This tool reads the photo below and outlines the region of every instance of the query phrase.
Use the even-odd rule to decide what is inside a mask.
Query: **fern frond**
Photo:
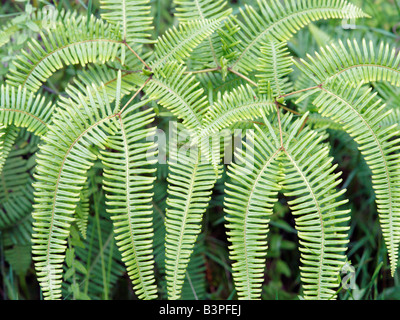
[[[240,86],[230,92],[226,93],[210,106],[205,115],[202,126],[198,128],[197,137],[202,138],[214,134],[234,124],[238,121],[248,120],[252,120],[258,117],[265,113],[269,113],[275,107],[274,102],[265,95],[257,95],[249,85],[244,86]]]
[[[168,62],[175,60],[183,64],[185,59],[189,57],[194,48],[198,46],[201,42],[213,33],[221,23],[221,19],[215,19],[207,20],[192,20],[185,23],[180,23],[177,29],[175,26],[165,32],[163,36],[159,37],[155,45],[155,55],[154,62],[150,64],[151,68],[156,71],[164,66]]]
[[[109,23],[120,27],[122,39],[130,45],[152,43],[151,36],[151,32],[153,29],[152,23],[153,19],[151,15],[151,11],[150,0],[120,0],[116,1],[112,0],[100,0],[100,7],[102,10],[101,17]]]
[[[75,101],[71,99],[67,109],[59,108],[53,117],[53,123],[43,138],[44,144],[40,146],[40,151],[37,155],[37,168],[35,176],[35,198],[34,211],[32,215],[35,220],[33,224],[32,247],[37,274],[45,299],[60,299],[61,295],[62,271],[62,264],[64,260],[66,247],[66,238],[68,237],[70,224],[72,223],[77,203],[80,199],[80,193],[86,181],[87,170],[93,165],[93,161],[97,158],[95,151],[91,146],[102,149],[106,148],[107,136],[114,134],[116,117],[107,100],[107,95],[103,92],[103,101],[100,92],[96,92],[98,104],[91,104],[90,109],[84,99]],[[87,90],[87,95],[91,95],[92,90]]]
[[[6,260],[10,265],[13,271],[19,276],[25,276],[30,267],[31,261],[31,257],[30,246],[26,244],[17,244],[4,250],[4,256]]]
[[[14,244],[31,245],[32,223],[31,217],[33,198],[33,190],[30,185],[32,184],[33,180],[29,180],[24,189],[22,189],[20,195],[11,195],[7,201],[2,203],[0,207],[0,228],[2,236],[6,237]]]
[[[109,103],[113,102],[117,97],[121,99],[125,96],[130,94],[136,90],[139,86],[143,85],[145,81],[145,77],[135,73],[123,73],[120,71],[110,69],[105,65],[101,66],[97,65],[90,65],[87,69],[80,72],[72,80],[65,89],[66,97],[60,96],[59,99],[58,104],[64,107],[68,106],[69,98],[79,99],[80,98],[85,97],[84,92],[89,88],[93,93],[97,90],[103,90],[107,93]],[[86,96],[86,100],[87,102],[90,96]],[[97,95],[92,95],[95,100]]]
[[[255,76],[259,78],[258,87],[260,93],[264,94],[268,93],[268,85],[270,85],[274,96],[279,96],[287,92],[292,91],[292,85],[287,76],[294,70],[290,67],[293,64],[291,56],[289,55],[287,46],[285,42],[280,42],[273,38],[270,38],[261,46],[261,56],[259,60],[259,64],[257,68],[258,72]]]
[[[8,85],[2,85],[0,89],[0,123],[7,126],[12,125],[17,127],[24,128],[38,136],[44,135],[47,131],[51,118],[54,107],[52,103],[46,101],[45,97],[41,97],[40,95],[35,96],[34,94],[29,92],[27,89],[20,86],[18,88]]]
[[[1,179],[0,200],[3,205],[13,198],[22,196],[30,177],[27,166],[27,160],[15,154],[15,152],[11,152],[9,158],[6,162],[4,167],[5,171],[1,175]],[[4,219],[12,219],[12,214],[8,217],[4,217]],[[8,225],[2,224],[3,229]]]
[[[183,124],[186,129],[195,130],[201,125],[203,116],[207,108],[207,97],[203,94],[204,90],[198,86],[199,84],[194,76],[189,73],[186,73],[186,68],[176,63],[167,63],[157,76],[153,76],[145,90],[149,97],[157,100],[157,103],[168,109],[179,119],[183,120]]]
[[[7,76],[7,81],[10,85],[17,86],[21,85],[27,88],[33,92],[37,91],[40,87],[53,73],[67,65],[72,65],[81,64],[83,67],[89,63],[99,63],[103,64],[107,61],[115,59],[118,49],[123,45],[120,34],[118,29],[108,27],[106,24],[92,16],[89,21],[85,17],[78,20],[73,17],[65,20],[63,24],[45,34],[41,32],[41,44],[33,38],[28,45],[30,52],[22,50],[21,55],[13,61],[15,68]]]
[[[187,22],[191,20],[208,19],[219,19],[228,16],[232,12],[232,8],[227,8],[227,0],[218,0],[214,1],[210,0],[196,0],[192,1],[182,0],[174,0],[176,7],[176,11],[175,15],[179,20],[181,22]]]
[[[278,131],[264,116],[266,128],[262,130],[256,125],[255,135],[246,144],[246,152],[237,155],[241,165],[233,163],[229,168],[228,174],[234,183],[226,183],[225,208],[229,239],[232,244],[229,249],[231,258],[235,261],[233,265],[234,277],[239,297],[243,299],[260,299],[268,245],[267,238],[269,227],[269,218],[273,212],[273,207],[279,191],[288,197],[296,197],[288,203],[295,218],[301,247],[302,279],[306,299],[335,299],[335,289],[338,285],[337,277],[345,258],[344,254],[348,227],[341,225],[348,220],[347,211],[336,209],[347,201],[337,201],[346,190],[336,191],[335,187],[340,183],[339,174],[332,173],[336,167],[332,165],[328,147],[320,143],[324,136],[305,128],[301,129],[307,114],[293,122],[293,115],[287,114],[283,119]]]
[[[8,156],[11,150],[18,135],[18,133],[19,129],[17,127],[13,126],[7,126],[0,125],[0,174],[1,174],[5,163]]]
[[[363,156],[372,173],[372,182],[376,197],[376,201],[384,239],[389,253],[392,274],[394,274],[397,266],[400,237],[400,206],[398,194],[399,183],[397,178],[400,173],[400,163],[396,154],[400,148],[400,139],[397,137],[399,133],[395,126],[387,127],[381,127],[380,122],[386,118],[390,111],[384,112],[385,105],[380,105],[380,100],[374,99],[375,95],[370,93],[371,89],[363,90],[362,83],[354,90],[351,85],[342,81],[336,81],[330,86],[323,86],[319,95],[312,103],[318,108],[318,112],[340,124],[347,133],[356,141]]]
[[[309,0],[291,1],[285,1],[283,5],[280,0],[257,0],[259,12],[251,6],[246,5],[244,10],[241,9],[241,20],[232,16],[232,20],[239,25],[241,30],[233,37],[232,42],[238,42],[237,50],[241,53],[231,67],[236,70],[240,70],[248,72],[254,69],[254,61],[257,61],[260,54],[260,48],[267,35],[271,36],[280,41],[287,41],[301,28],[313,21],[332,18],[339,19],[349,19],[366,17],[362,10],[344,0],[337,0],[333,1],[327,0],[307,1]]]
[[[267,237],[269,229],[269,218],[273,212],[273,205],[278,199],[278,192],[281,188],[279,183],[282,179],[282,171],[279,166],[280,144],[264,132],[258,129],[256,135],[248,137],[251,143],[246,145],[246,153],[237,154],[237,158],[241,161],[242,165],[232,163],[228,168],[227,174],[231,178],[230,182],[226,182],[224,205],[224,210],[226,214],[228,240],[232,243],[229,247],[230,257],[233,261],[233,276],[239,299],[260,299],[265,268],[267,249]]]
[[[282,184],[283,192],[286,197],[296,197],[288,202],[291,211],[294,216],[299,239],[301,255],[301,277],[305,299],[335,299],[339,283],[338,279],[339,273],[346,259],[346,245],[349,241],[347,232],[350,228],[346,223],[350,219],[349,210],[341,210],[340,207],[348,201],[339,199],[346,190],[337,191],[336,187],[341,183],[340,173],[335,173],[336,165],[332,165],[333,158],[329,156],[329,148],[320,143],[324,135],[317,136],[317,132],[304,129],[295,137],[297,130],[290,130],[287,139],[284,143],[284,148],[287,162],[283,161],[285,176]],[[304,118],[294,124],[299,129]]]
[[[146,126],[154,121],[154,114],[151,108],[146,110],[140,110],[148,101],[146,100],[126,108],[118,119],[119,126],[117,134],[109,138],[108,146],[111,151],[102,151],[101,159],[104,165],[104,188],[106,195],[107,210],[114,222],[117,244],[121,252],[122,259],[126,265],[128,274],[132,281],[136,293],[140,299],[156,299],[157,293],[153,269],[154,260],[152,252],[153,235],[152,218],[152,192],[154,177],[153,178],[154,169],[147,167],[154,162],[146,160],[154,146],[154,142],[146,142],[146,138],[154,134],[156,128],[146,128]]]
[[[397,49],[382,41],[376,49],[374,42],[363,39],[360,45],[356,39],[352,41],[348,40],[345,45],[340,39],[336,45],[335,43],[320,49],[319,53],[315,52],[315,57],[308,55],[308,61],[301,59],[300,63],[294,62],[304,74],[318,84],[331,82],[337,79],[347,81],[351,83],[355,86],[361,81],[367,82],[382,81],[388,82],[395,86],[400,86],[400,54]]]
[[[168,183],[168,193],[166,215],[165,223],[166,227],[165,250],[166,259],[165,262],[167,286],[169,298],[173,300],[181,298],[182,288],[193,248],[202,226],[202,218],[208,205],[212,191],[216,181],[216,175],[213,167],[209,162],[203,163],[201,161],[202,157],[199,149],[189,150],[189,154],[174,147],[170,152]]]

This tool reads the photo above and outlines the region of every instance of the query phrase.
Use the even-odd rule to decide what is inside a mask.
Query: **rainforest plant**
[[[299,243],[302,296],[306,299],[335,299],[341,286],[340,272],[345,264],[352,214],[347,205],[346,188],[339,188],[343,180],[330,152],[329,136],[344,132],[354,140],[369,169],[381,230],[388,254],[392,277],[396,273],[400,235],[400,204],[399,117],[391,105],[382,102],[379,85],[395,91],[400,85],[400,53],[389,40],[343,39],[326,44],[303,59],[296,56],[288,43],[299,30],[319,20],[369,18],[360,8],[345,0],[259,0],[234,12],[226,0],[174,1],[176,24],[157,37],[153,33],[153,17],[149,0],[100,0],[100,16],[64,10],[31,9],[23,21],[12,21],[1,29],[0,45],[4,48],[12,44],[12,39],[28,28],[33,35],[12,61],[0,90],[0,168],[2,176],[0,229],[10,262],[17,253],[27,258],[24,268],[29,265],[31,255],[44,299],[91,298],[108,286],[91,278],[91,274],[103,274],[103,282],[113,283],[126,272],[138,299],[183,298],[188,287],[196,287],[196,276],[204,267],[204,238],[202,231],[205,214],[213,201],[215,188],[227,176],[223,192],[223,212],[235,289],[239,299],[260,299],[268,256],[270,220],[281,194],[287,199]],[[48,86],[61,70],[69,70],[72,76],[63,93],[47,93]],[[240,132],[244,132],[242,147],[235,150],[235,160],[227,162],[224,156]],[[164,146],[160,130],[173,118],[179,122],[170,130]],[[112,226],[102,223],[100,217],[112,220]]]

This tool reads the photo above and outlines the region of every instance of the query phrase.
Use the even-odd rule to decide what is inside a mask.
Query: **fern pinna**
[[[400,55],[390,43],[354,39],[329,43],[308,57],[297,57],[287,44],[297,32],[314,21],[329,19],[356,19],[369,17],[362,10],[345,0],[286,1],[258,0],[256,6],[246,5],[236,12],[223,0],[174,1],[177,24],[155,39],[151,0],[100,0],[100,16],[60,11],[52,15],[50,28],[43,10],[32,16],[32,22],[39,30],[15,59],[0,90],[0,171],[8,186],[2,192],[0,228],[18,244],[29,245],[44,299],[62,299],[64,284],[84,278],[88,270],[73,262],[71,243],[78,242],[75,231],[79,230],[83,239],[90,237],[101,247],[103,239],[89,227],[96,221],[92,211],[93,186],[101,185],[106,208],[102,216],[110,218],[120,256],[110,253],[110,238],[104,250],[111,264],[123,262],[135,293],[139,299],[183,299],[189,273],[196,276],[190,268],[199,268],[199,257],[191,264],[193,253],[199,251],[204,218],[212,200],[216,184],[226,175],[223,203],[234,285],[239,299],[260,299],[268,253],[268,237],[270,222],[279,194],[285,196],[294,219],[299,243],[302,296],[307,299],[335,299],[340,285],[339,274],[346,260],[351,212],[346,207],[346,190],[340,186],[342,180],[326,142],[330,127],[344,131],[354,139],[370,171],[382,233],[388,252],[392,275],[396,272],[400,239],[399,164],[398,120],[391,107],[378,98],[379,83],[400,86]],[[155,142],[157,127],[163,125],[163,115],[179,121],[168,137],[165,205],[160,206],[158,180],[162,166],[157,160],[162,141]],[[76,71],[63,93],[53,97],[41,90],[59,70],[76,66]],[[33,142],[34,169],[20,158],[12,168],[9,159],[15,157],[13,146],[27,134]],[[242,150],[235,150],[235,162],[222,163],[225,145],[221,138],[234,135],[235,130],[246,131]],[[20,28],[7,25],[1,32],[1,46],[5,46]],[[116,266],[113,279],[122,273]],[[19,225],[24,236],[16,237]],[[111,227],[103,225],[104,232],[109,233]],[[31,223],[31,231],[21,220]],[[86,254],[78,250],[77,259]],[[159,282],[156,273],[166,278]],[[94,295],[98,298],[101,291],[97,288]],[[185,131],[186,139],[178,139]],[[12,182],[12,175],[21,177]]]

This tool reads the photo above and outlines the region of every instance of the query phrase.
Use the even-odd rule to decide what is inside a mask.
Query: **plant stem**
[[[217,68],[211,68],[202,70],[192,71],[188,71],[184,73],[186,74],[190,74],[188,73],[194,74],[205,73],[218,71],[222,68],[220,67],[215,67]]]
[[[283,141],[283,135],[281,123],[280,112],[279,105],[276,101],[275,103],[277,111],[278,122],[279,126],[280,140],[281,146],[281,150],[284,150]]]
[[[151,75],[139,89],[129,100],[117,115],[120,116],[125,109],[133,100],[143,89],[151,79],[152,78]]]
[[[125,39],[123,42],[128,49],[138,58],[147,69],[151,71],[152,70],[150,66],[133,50],[127,43]]]
[[[257,83],[256,83],[244,75],[232,69],[233,68],[228,68],[229,71],[242,78],[254,86],[258,87]]]
[[[293,95],[307,91],[312,90],[319,88],[321,88],[322,84],[319,85],[303,89],[296,91],[291,92],[283,95],[281,95],[277,98],[285,98],[289,96]]]

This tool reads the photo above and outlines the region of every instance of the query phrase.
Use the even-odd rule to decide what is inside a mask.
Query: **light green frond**
[[[14,144],[16,137],[17,139],[19,129],[17,127],[10,125],[6,127],[7,126],[0,125],[0,174],[1,174],[5,163],[8,156]]]
[[[381,81],[386,81],[396,86],[400,86],[400,54],[396,48],[382,41],[377,47],[374,42],[363,39],[360,44],[356,39],[352,41],[348,40],[345,45],[341,40],[337,44],[333,44],[320,49],[320,52],[316,52],[314,58],[309,54],[307,60],[301,59],[299,64],[297,61],[296,64],[303,73],[317,84],[326,83],[339,79],[347,81],[351,83],[355,86],[362,81],[366,82]]]
[[[165,226],[166,224],[165,252],[166,258],[165,263],[168,294],[169,299],[175,300],[180,298],[182,293],[182,288],[186,274],[187,269],[196,239],[201,232],[203,215],[208,207],[212,191],[216,181],[216,177],[213,166],[209,162],[202,163],[201,154],[197,148],[186,150],[178,149],[174,144],[173,148],[170,152],[168,183],[168,193]]]
[[[192,20],[223,19],[230,15],[233,10],[227,6],[227,0],[219,0],[215,1],[211,0],[197,0],[193,1],[181,0],[174,0],[176,7],[176,13],[175,15],[179,21],[184,23]],[[217,67],[220,63],[220,59],[223,55],[221,39],[218,32],[214,32],[211,36],[207,37],[199,46],[195,48],[191,57],[191,70],[197,70],[205,67]]]
[[[240,299],[260,299],[264,276],[268,243],[269,218],[273,212],[273,207],[279,191],[291,199],[288,203],[295,218],[301,249],[301,278],[306,299],[334,299],[338,283],[339,271],[345,260],[348,226],[343,224],[350,218],[347,211],[337,209],[347,201],[338,201],[345,190],[336,191],[335,187],[340,183],[339,174],[334,173],[336,166],[332,165],[328,147],[320,143],[325,136],[301,127],[307,115],[294,121],[292,115],[286,114],[281,122],[281,129],[276,128],[277,123],[271,123],[264,117],[266,128],[260,129],[257,125],[254,136],[246,146],[246,151],[239,154],[238,160],[241,164],[234,163],[229,166],[228,174],[231,179],[226,185],[225,208],[229,240],[232,244],[229,248],[231,257],[234,261],[233,274]]]
[[[385,119],[390,111],[384,112],[386,105],[380,105],[380,100],[375,99],[375,94],[370,93],[371,89],[363,90],[362,83],[355,89],[343,82],[336,81],[330,86],[321,87],[319,96],[313,102],[322,116],[330,118],[342,126],[345,131],[358,143],[360,151],[372,173],[372,181],[375,192],[377,206],[383,234],[389,254],[392,274],[396,271],[398,256],[398,249],[400,241],[400,212],[398,175],[400,174],[400,162],[397,155],[400,143],[398,136],[399,132],[395,126],[389,127],[381,127],[380,122]]]
[[[175,26],[165,32],[163,36],[159,37],[155,45],[155,55],[154,62],[150,65],[153,70],[157,70],[164,66],[168,62],[175,60],[182,64],[190,56],[192,51],[196,47],[205,39],[213,33],[221,23],[221,19],[214,19],[208,20],[205,19],[201,20],[191,20],[185,23],[180,23],[177,28]]]
[[[260,54],[260,48],[267,36],[271,36],[280,41],[287,41],[300,29],[311,22],[323,19],[343,19],[360,18],[368,16],[362,12],[362,10],[344,0],[321,0],[311,1],[307,0],[293,1],[285,1],[284,4],[278,0],[257,0],[259,11],[249,5],[245,5],[245,9],[241,10],[241,19],[234,17],[231,19],[240,26],[241,30],[233,37],[232,42],[239,42],[237,48],[240,54],[236,60],[232,65],[233,69],[238,70],[249,71],[254,70],[254,61],[257,61]]]
[[[122,39],[131,45],[136,44],[152,43],[151,36],[151,32],[153,29],[152,23],[153,19],[151,15],[151,11],[150,0],[100,0],[100,6],[102,10],[101,17],[111,24],[120,26]]]
[[[257,128],[255,135],[249,137],[250,141],[246,146],[246,152],[236,155],[241,164],[233,163],[228,167],[227,175],[231,178],[226,184],[224,204],[224,210],[226,214],[228,240],[232,243],[229,247],[230,257],[233,261],[233,276],[239,299],[260,299],[265,269],[267,250],[267,237],[269,229],[269,218],[272,214],[274,204],[278,199],[278,192],[281,188],[279,184],[282,179],[282,171],[279,166],[280,144],[273,138],[274,132],[264,132]]]
[[[308,129],[304,129],[295,136],[292,131],[284,143],[286,161],[283,161],[285,176],[282,184],[283,194],[287,197],[296,197],[288,202],[291,211],[295,218],[296,228],[298,232],[301,256],[301,276],[304,298],[308,300],[312,299],[323,300],[335,299],[337,290],[340,284],[339,279],[340,271],[346,259],[345,251],[347,250],[348,236],[347,232],[350,228],[346,223],[350,219],[349,210],[341,210],[340,207],[348,201],[339,199],[346,189],[338,191],[336,187],[341,183],[340,173],[335,173],[336,165],[332,165],[332,159],[329,155],[329,148],[321,143],[323,136]],[[303,121],[297,121],[297,126],[301,125]]]
[[[158,75],[152,77],[147,88],[145,89],[147,94],[159,104],[171,111],[174,115],[183,120],[183,125],[188,129],[195,130],[201,126],[203,115],[207,108],[207,97],[203,94],[204,90],[200,87],[198,82],[192,74],[186,72],[186,68],[176,63],[167,63]]]
[[[218,0],[214,1],[210,0],[196,0],[192,1],[184,0],[173,0],[176,5],[176,11],[175,16],[182,22],[187,22],[191,20],[210,19],[219,19],[228,16],[232,12],[232,8],[227,8],[227,0]]]
[[[121,252],[122,258],[127,268],[128,274],[132,281],[134,290],[140,299],[156,299],[157,293],[153,268],[154,261],[153,254],[152,197],[153,180],[155,180],[154,171],[150,166],[155,160],[149,161],[147,157],[154,155],[154,142],[146,142],[146,138],[153,136],[156,128],[147,128],[154,120],[154,114],[151,108],[140,110],[149,101],[145,100],[127,107],[118,118],[118,132],[109,139],[108,145],[109,151],[102,151],[101,158],[104,165],[104,188],[106,196],[107,211],[114,222],[117,244]]]
[[[45,299],[61,299],[62,265],[64,260],[70,224],[74,219],[76,206],[80,199],[80,193],[86,181],[87,170],[93,165],[93,161],[97,159],[96,148],[102,149],[106,148],[107,136],[115,133],[115,123],[116,117],[113,113],[105,92],[95,92],[97,104],[91,104],[90,109],[84,100],[71,100],[67,109],[59,108],[53,117],[53,123],[44,137],[37,156],[35,191],[35,198],[34,211],[32,215],[35,220],[33,224],[32,247],[37,275]],[[87,95],[92,96],[92,90],[87,89]],[[95,101],[92,97],[89,101]],[[104,100],[100,99],[102,94]]]
[[[73,97],[77,100],[88,88],[94,91],[96,90],[105,90],[108,96],[108,101],[113,102],[117,96],[121,98],[134,92],[138,87],[144,83],[145,77],[135,73],[123,73],[120,71],[110,69],[105,65],[90,65],[86,70],[80,71],[67,86],[65,90],[67,97],[60,96],[58,103],[66,107],[69,102],[69,98]],[[92,98],[96,99],[95,94]],[[86,101],[90,98],[87,96]]]
[[[117,29],[108,27],[105,23],[91,16],[89,22],[86,18],[76,19],[74,18],[66,19],[63,24],[52,30],[46,33],[40,32],[42,41],[40,43],[33,38],[28,44],[29,52],[22,50],[21,55],[13,61],[15,68],[7,76],[7,82],[13,86],[17,86],[21,85],[34,92],[38,90],[42,84],[54,73],[65,66],[79,64],[84,66],[90,63],[98,63],[103,64],[107,61],[115,59],[118,50],[122,45],[120,33]]]
[[[293,63],[290,55],[288,52],[288,48],[286,42],[280,42],[273,38],[270,38],[261,46],[261,56],[259,60],[259,64],[257,68],[258,72],[255,76],[259,78],[258,87],[260,93],[264,94],[268,93],[268,85],[270,85],[274,96],[279,96],[292,91],[292,85],[287,77],[293,70],[291,67]]]
[[[166,206],[166,195],[167,185],[164,180],[159,182],[155,185],[154,192],[154,198],[153,202],[155,211],[153,212],[154,222],[154,251],[157,270],[159,275],[157,283],[160,289],[160,298],[164,300],[168,298],[166,289],[165,272],[165,218],[164,214]],[[206,298],[207,292],[205,274],[206,265],[205,260],[205,255],[206,251],[204,234],[200,234],[194,246],[193,251],[187,269],[182,289],[181,300],[201,300]]]
[[[52,103],[46,101],[45,97],[41,97],[40,95],[35,96],[34,94],[29,92],[27,89],[20,86],[18,88],[8,85],[2,85],[0,89],[0,123],[7,126],[12,125],[16,127],[24,128],[38,136],[41,136],[46,133],[48,127],[51,122],[51,118],[54,107]]]
[[[204,116],[203,125],[198,130],[197,134],[199,138],[202,138],[212,134],[217,133],[224,129],[225,129],[239,121],[248,120],[252,120],[260,116],[264,113],[269,113],[275,107],[274,102],[264,95],[257,95],[249,85],[244,86],[240,86],[230,92],[226,93],[211,105]]]

